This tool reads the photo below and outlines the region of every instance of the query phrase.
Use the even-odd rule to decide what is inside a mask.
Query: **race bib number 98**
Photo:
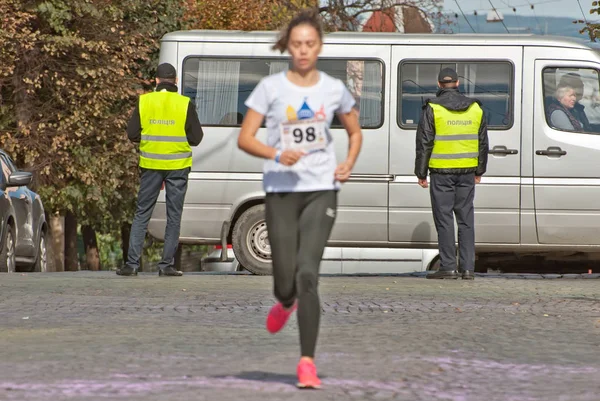
[[[327,146],[327,138],[325,132],[325,120],[308,119],[302,120],[289,121],[280,125],[281,143],[282,150],[302,150],[308,152],[325,149]]]

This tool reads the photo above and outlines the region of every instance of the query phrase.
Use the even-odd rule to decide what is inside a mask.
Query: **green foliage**
[[[580,33],[587,33],[591,41],[594,43],[600,34],[600,23],[594,23],[588,22],[584,28],[580,30]],[[590,14],[600,15],[600,3],[597,1],[593,1],[591,6],[595,8],[590,9]],[[574,21],[574,23],[583,23],[586,21]]]
[[[131,218],[137,187],[137,152],[126,136],[125,129],[131,111],[139,94],[150,89],[158,55],[160,37],[167,32],[178,29],[182,13],[179,1],[169,0],[143,2],[138,0],[48,0],[44,1],[4,0],[0,4],[1,25],[0,30],[0,56],[3,61],[3,69],[0,73],[0,146],[13,155],[18,162],[37,174],[35,183],[49,212],[74,211],[80,224],[88,224],[101,231],[115,230]]]
[[[119,268],[123,266],[123,254],[120,240],[109,234],[98,234],[97,238],[100,260],[101,265],[103,269]]]
[[[102,234],[97,236],[98,245],[101,263],[102,268],[106,270],[123,267],[123,255],[119,236],[108,234]],[[143,270],[149,272],[152,265],[155,271],[156,264],[162,259],[163,243],[152,241],[146,241],[142,256]],[[195,265],[199,265],[200,259],[206,255],[209,247],[204,245],[183,245],[182,252],[182,257],[183,263],[190,259],[185,257],[189,252],[193,255],[192,259]],[[85,258],[85,254],[79,257]]]
[[[299,9],[318,6],[318,0],[197,0],[185,0],[186,11],[184,15],[185,28],[196,29],[249,30],[276,30],[283,26]]]

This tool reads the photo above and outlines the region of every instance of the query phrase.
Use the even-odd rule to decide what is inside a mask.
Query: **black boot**
[[[119,269],[117,269],[116,274],[122,276],[137,276],[137,270],[131,267],[126,266]]]
[[[457,279],[461,276],[460,275],[456,270],[449,271],[441,270],[437,270],[439,271],[432,272],[427,274],[426,277],[428,279]]]
[[[461,272],[462,276],[462,279],[465,280],[474,280],[475,278],[474,271],[469,270],[465,270]]]
[[[171,267],[163,269],[159,269],[159,276],[181,276],[183,275],[182,271],[179,271]]]

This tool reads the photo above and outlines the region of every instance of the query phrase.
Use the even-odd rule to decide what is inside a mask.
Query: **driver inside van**
[[[574,110],[577,102],[576,97],[576,92],[574,88],[569,86],[559,86],[556,91],[555,96],[556,101],[551,103],[548,108],[548,115],[552,126],[561,130],[576,132],[584,132],[584,125],[582,121],[577,118]]]
[[[571,110],[571,114],[582,124],[582,130],[577,131],[591,132],[593,131],[585,111],[585,106],[581,103],[584,93],[584,84],[579,74],[575,73],[567,73],[561,77],[557,88],[564,87],[571,87],[575,92],[575,104]]]

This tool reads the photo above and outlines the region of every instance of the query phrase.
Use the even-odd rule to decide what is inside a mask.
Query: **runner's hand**
[[[298,162],[299,159],[306,154],[304,151],[285,150],[287,151],[282,152],[281,157],[280,155],[279,162],[282,164],[286,166],[291,166]]]
[[[340,164],[336,167],[335,174],[335,179],[341,182],[346,182],[349,178],[352,170],[352,166],[348,162],[344,162]]]

